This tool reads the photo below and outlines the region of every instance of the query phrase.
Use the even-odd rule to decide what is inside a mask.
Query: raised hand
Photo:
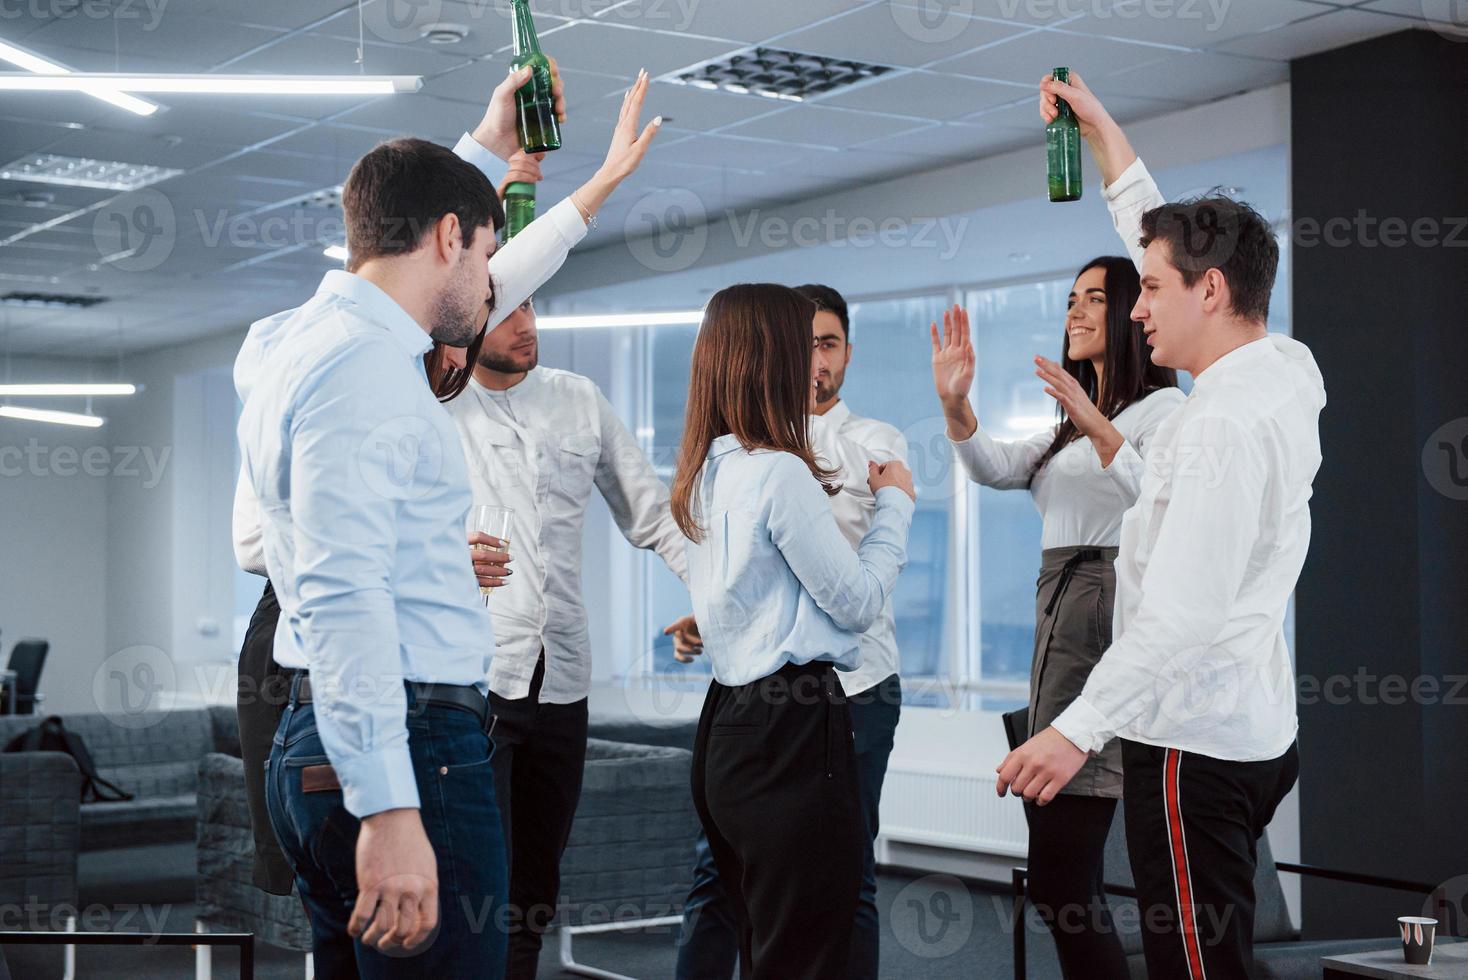
[[[1058,114],[1056,99],[1063,98],[1070,106],[1077,118],[1082,136],[1089,144],[1102,176],[1103,184],[1111,184],[1136,158],[1136,154],[1118,124],[1112,119],[1102,103],[1091,91],[1079,74],[1072,69],[1069,84],[1057,81],[1048,74],[1041,80],[1039,106],[1041,118],[1047,124],[1055,119]]]
[[[515,93],[530,80],[533,70],[529,65],[511,73],[494,89],[482,120],[472,133],[473,138],[497,157],[508,162],[520,148],[516,124]],[[552,75],[552,88],[557,119],[565,121],[564,87],[554,58],[549,58]]]
[[[1059,364],[1038,355],[1035,359],[1036,374],[1045,384],[1044,391],[1058,402],[1079,431],[1091,440],[1101,460],[1103,467],[1109,465],[1125,439],[1114,425],[1099,409],[1077,380]]]
[[[937,324],[931,324],[932,363],[935,387],[940,400],[946,405],[959,401],[966,401],[974,380],[976,360],[971,338],[967,311],[956,304],[943,313],[943,334],[940,342]]]
[[[635,171],[645,155],[662,122],[661,115],[655,118],[639,131],[640,117],[650,82],[649,74],[643,68],[634,84],[625,95],[618,121],[614,129],[606,158],[599,172],[615,182],[619,182]]]

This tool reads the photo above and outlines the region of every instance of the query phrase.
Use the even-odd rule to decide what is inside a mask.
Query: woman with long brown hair
[[[1127,257],[1102,255],[1080,269],[1069,295],[1060,363],[1036,357],[1036,372],[1058,406],[1058,422],[1025,440],[1003,441],[991,438],[980,425],[968,399],[976,362],[967,313],[957,306],[944,314],[944,337],[932,328],[934,380],[957,458],[973,481],[996,489],[1028,489],[1043,518],[1027,737],[1045,729],[1077,696],[1111,639],[1117,550],[1123,513],[1137,500],[1148,449],[1161,422],[1185,400],[1174,371],[1154,364],[1140,324],[1130,318],[1140,291],[1138,272]],[[1104,895],[1102,857],[1122,784],[1120,740],[1089,759],[1071,783],[1046,807],[1024,804],[1029,831],[1028,891],[1032,902],[1054,936],[1064,977],[1090,980],[1123,980],[1129,975],[1125,956]]]
[[[844,980],[862,868],[863,845],[849,711],[834,671],[859,665],[858,637],[878,616],[906,559],[906,541],[914,505],[911,475],[901,462],[869,463],[868,482],[878,507],[869,532],[854,552],[837,525],[827,498],[839,489],[813,455],[809,435],[813,303],[790,288],[771,284],[743,284],[724,289],[710,299],[693,353],[685,426],[672,492],[671,512],[687,538],[690,594],[713,674],[696,736],[692,781],[695,804],[740,926],[742,976],[756,980]]]

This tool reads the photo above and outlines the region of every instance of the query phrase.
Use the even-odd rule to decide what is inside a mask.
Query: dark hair
[[[459,396],[467,385],[472,375],[473,367],[477,362],[480,350],[488,332],[488,317],[486,321],[466,350],[466,366],[462,369],[449,366],[445,358],[448,345],[436,341],[430,350],[423,355],[426,374],[432,391],[440,402],[448,402]]]
[[[780,284],[739,284],[719,291],[708,300],[692,355],[685,425],[671,492],[671,511],[680,529],[691,541],[701,541],[702,531],[697,514],[698,481],[712,443],[719,436],[732,433],[746,450],[763,449],[792,453],[801,459],[830,495],[840,490],[833,482],[837,471],[824,469],[817,462],[809,440],[810,379],[813,350],[810,331],[814,308],[799,292]]]
[[[814,303],[817,311],[831,312],[839,319],[844,336],[849,343],[850,332],[848,308],[845,299],[837,290],[823,284],[806,284],[795,287],[795,291]]]
[[[1063,338],[1061,360],[1062,368],[1073,376],[1107,419],[1113,419],[1130,405],[1160,388],[1178,386],[1176,371],[1152,363],[1151,349],[1145,342],[1142,325],[1132,320],[1130,315],[1140,293],[1139,277],[1133,262],[1127,257],[1103,256],[1091,260],[1077,274],[1077,279],[1092,268],[1101,268],[1105,271],[1106,319],[1103,390],[1099,391],[1096,370],[1089,360],[1076,361],[1070,357],[1068,340]],[[1036,464],[1036,473],[1057,453],[1081,435],[1073,422],[1060,407],[1060,421],[1054,439]]]
[[[442,146],[422,139],[403,138],[381,143],[356,162],[343,185],[342,199],[347,238],[349,272],[372,258],[410,253],[418,248],[424,236],[449,212],[458,217],[464,247],[469,247],[478,228],[489,226],[491,234],[505,223],[502,206],[493,187],[483,173]]]
[[[1171,263],[1178,269],[1185,285],[1191,288],[1209,268],[1218,268],[1229,286],[1232,312],[1243,320],[1265,321],[1279,258],[1278,245],[1269,223],[1249,205],[1217,194],[1176,203],[1167,203],[1142,214],[1140,244],[1145,249],[1154,239],[1165,241]]]

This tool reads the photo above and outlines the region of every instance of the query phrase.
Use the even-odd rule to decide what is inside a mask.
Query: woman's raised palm
[[[976,359],[970,336],[968,314],[962,307],[955,305],[943,313],[943,333],[940,340],[937,324],[931,324],[932,360],[935,387],[940,400],[966,398],[972,386],[975,374]]]

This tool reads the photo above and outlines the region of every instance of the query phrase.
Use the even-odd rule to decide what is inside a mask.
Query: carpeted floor
[[[878,898],[883,927],[881,978],[936,980],[998,980],[1012,976],[1008,900],[1001,889],[989,890],[948,876],[890,873],[881,875]],[[143,848],[83,855],[81,865],[81,901],[85,927],[142,931],[193,931],[193,847],[183,845]],[[677,936],[675,928],[649,932],[588,935],[575,939],[575,956],[579,962],[643,980],[672,980]],[[78,977],[111,980],[184,980],[194,975],[194,954],[189,947],[84,947],[78,950]],[[1030,978],[1059,977],[1052,943],[1033,915],[1026,926]],[[304,977],[303,956],[258,944],[256,977],[267,980]],[[573,975],[559,968],[557,943],[552,936],[542,956],[540,976],[546,980],[569,980]],[[224,980],[238,976],[237,953],[222,948],[214,954],[214,977]],[[41,980],[60,975],[34,966],[21,970],[15,946],[8,950],[16,980]]]

